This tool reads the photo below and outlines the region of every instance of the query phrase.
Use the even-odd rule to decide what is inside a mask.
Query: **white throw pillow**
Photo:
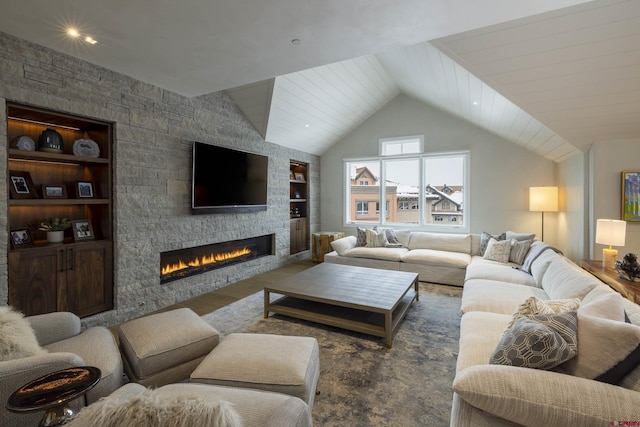
[[[147,427],[154,427],[158,426],[169,427],[191,426],[198,427],[242,427],[242,421],[229,402],[222,400],[214,400],[196,395],[174,396],[158,395],[163,390],[157,389],[148,389],[143,392],[126,399],[119,399],[111,397],[106,397],[82,409],[76,417],[69,423],[65,423],[65,427],[122,427],[126,426]]]
[[[9,306],[0,306],[0,361],[4,361],[39,355],[48,353],[47,351],[41,348],[37,340],[34,332],[30,324],[24,317],[22,313],[15,311]]]
[[[483,256],[484,259],[505,263],[509,263],[509,257],[511,250],[511,242],[508,240],[499,241],[493,238],[491,238],[488,243],[487,247]]]

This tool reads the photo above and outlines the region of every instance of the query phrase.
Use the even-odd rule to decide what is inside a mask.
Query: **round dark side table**
[[[102,376],[99,368],[87,366],[64,369],[45,375],[26,384],[12,394],[6,404],[6,408],[11,411],[24,413],[44,410],[45,412],[39,426],[44,427],[57,426],[62,424],[71,417],[75,415],[75,411],[67,404],[73,400],[83,395],[97,384]]]

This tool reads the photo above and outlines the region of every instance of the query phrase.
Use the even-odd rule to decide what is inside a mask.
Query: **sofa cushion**
[[[409,230],[395,230],[396,237],[403,247],[408,248],[411,237],[411,233],[413,233]]]
[[[602,426],[615,425],[612,420],[638,420],[638,396],[636,392],[606,384],[581,378],[562,375],[549,371],[500,365],[480,365],[471,367],[457,374],[453,382],[454,390],[462,399],[480,410],[511,421],[519,426],[553,427],[568,426]]]
[[[408,249],[404,248],[394,248],[380,247],[374,248],[357,247],[347,250],[344,256],[354,258],[365,258],[399,262],[404,254],[408,253]]]
[[[41,348],[36,338],[35,333],[30,324],[24,317],[22,313],[15,311],[11,306],[0,306],[0,361],[4,361],[39,355],[48,353],[47,351]]]
[[[624,310],[622,302],[622,298],[619,294],[613,293],[608,295],[604,295],[587,304],[583,304],[578,311],[578,356],[556,368],[559,372],[614,384],[621,380],[640,363],[640,327],[629,323],[624,323]]]
[[[355,236],[346,236],[346,237],[332,241],[330,244],[332,247],[339,255],[344,256],[349,249],[356,247],[357,239]]]
[[[529,297],[535,296],[542,300],[549,299],[543,289],[530,286],[522,285],[499,281],[482,279],[472,279],[466,281],[464,285],[464,290],[461,303],[461,311],[465,313],[473,311],[483,311],[508,315],[510,320],[512,315],[520,304]]]
[[[402,255],[401,260],[406,263],[413,264],[431,265],[444,267],[465,268],[468,266],[471,260],[471,256],[465,253],[436,250],[426,249],[417,249],[408,251]]]
[[[483,256],[484,259],[490,260],[503,263],[508,263],[511,249],[511,242],[506,240],[501,241],[491,238],[488,243],[487,247]]]
[[[471,239],[469,234],[448,234],[440,233],[418,232],[412,232],[408,247],[410,250],[417,249],[429,249],[470,254]]]
[[[502,338],[505,328],[511,317],[508,315],[484,312],[468,312],[462,316],[460,324],[459,354],[456,363],[456,372],[458,373],[472,366],[483,364],[488,364],[491,355]]]
[[[594,276],[580,268],[563,256],[552,261],[546,271],[542,279],[541,286],[547,292],[549,299],[584,298],[596,285],[600,283]]]
[[[482,256],[483,256],[485,252],[490,239],[493,238],[499,241],[507,240],[506,239],[506,233],[502,233],[497,235],[493,235],[489,233],[483,231],[480,237],[480,241],[478,250],[477,255]]]
[[[490,358],[490,364],[496,364],[541,369],[550,369],[575,357],[577,350],[577,313],[573,312],[567,312],[548,314],[526,315],[518,319],[505,333]]]
[[[580,300],[576,298],[572,299],[554,300],[541,300],[533,295],[527,299],[517,308],[512,317],[512,319],[507,328],[511,328],[517,320],[527,315],[550,314],[571,311],[576,311],[580,305]]]
[[[467,268],[465,276],[465,280],[478,279],[484,279],[507,282],[517,284],[537,287],[537,284],[532,276],[514,267],[514,264],[506,264],[493,261],[487,260],[479,256],[473,256],[471,263]]]
[[[531,275],[536,283],[538,287],[541,287],[542,279],[552,261],[562,257],[562,255],[552,250],[546,250],[539,254],[531,263],[528,270]],[[533,247],[537,244],[534,242],[530,248],[529,252],[531,252]]]

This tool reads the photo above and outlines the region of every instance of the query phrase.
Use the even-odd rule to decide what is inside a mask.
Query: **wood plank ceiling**
[[[256,127],[268,141],[320,155],[359,125],[399,93],[404,93],[464,119],[551,160],[559,162],[587,150],[592,142],[622,138],[640,138],[640,77],[640,0],[600,0],[413,45],[282,76],[262,82],[261,90],[254,97],[246,87],[227,90],[255,125],[258,116],[264,121]],[[267,108],[252,112],[244,105],[256,104],[256,98]]]

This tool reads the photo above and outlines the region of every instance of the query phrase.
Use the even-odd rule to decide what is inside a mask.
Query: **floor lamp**
[[[542,227],[541,240],[544,241],[544,212],[558,212],[558,187],[552,186],[548,186],[546,187],[529,187],[529,210],[535,212],[541,212],[542,218]]]

